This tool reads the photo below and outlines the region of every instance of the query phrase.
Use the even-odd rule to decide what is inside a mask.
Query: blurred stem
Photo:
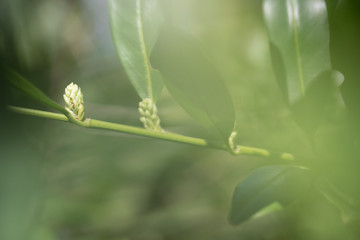
[[[236,145],[240,150],[235,153],[230,150],[228,146],[221,142],[210,141],[205,139],[190,137],[168,132],[158,132],[141,128],[120,124],[103,121],[92,119],[87,119],[83,121],[72,119],[65,115],[61,114],[44,111],[12,106],[7,107],[12,111],[16,113],[51,119],[61,121],[70,122],[83,127],[111,130],[135,135],[159,139],[169,141],[188,144],[198,146],[218,149],[222,150],[227,151],[235,155],[251,155],[255,156],[264,157],[279,158],[286,161],[294,161],[295,157],[289,153],[275,153],[265,149],[246,146]]]

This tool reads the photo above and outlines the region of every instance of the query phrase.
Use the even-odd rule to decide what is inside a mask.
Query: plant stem
[[[67,117],[63,114],[61,114],[45,111],[32,109],[19,107],[13,106],[7,106],[9,107],[7,108],[13,112],[28,115],[34,116],[51,119],[55,120],[66,121],[66,122],[69,121]]]
[[[185,136],[168,132],[159,132],[131,126],[120,124],[112,123],[93,119],[89,119],[90,127],[94,128],[105,129],[127,133],[142,136],[160,139],[170,141],[184,143],[198,146],[216,148],[225,150],[226,146],[216,142],[210,142],[204,139],[197,138]]]
[[[7,106],[10,110],[16,113],[51,119],[56,120],[74,123],[79,126],[91,128],[103,129],[115,131],[141,136],[159,139],[169,141],[183,143],[198,146],[219,149],[231,152],[225,144],[221,142],[210,141],[205,139],[190,137],[168,132],[159,132],[136,127],[92,119],[87,119],[81,122],[79,121],[72,121],[65,115],[56,113],[38,110],[19,107],[11,106]],[[250,155],[264,157],[276,157],[286,161],[292,161],[296,159],[292,154],[288,153],[275,153],[265,149],[246,146],[238,146],[241,150],[234,155]]]

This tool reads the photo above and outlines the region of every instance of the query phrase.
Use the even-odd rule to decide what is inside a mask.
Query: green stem
[[[170,141],[184,143],[199,146],[205,147],[209,147],[221,149],[226,149],[225,145],[220,144],[215,142],[210,142],[204,139],[197,138],[185,136],[168,132],[159,132],[131,126],[113,123],[91,119],[89,122],[89,127],[95,128],[112,130],[130,134],[154,138]]]
[[[211,141],[199,138],[190,137],[168,132],[158,132],[141,128],[120,124],[103,121],[92,119],[87,119],[81,122],[79,121],[75,121],[62,114],[55,113],[44,111],[12,106],[7,107],[13,112],[28,115],[62,121],[74,123],[79,126],[91,128],[103,129],[115,131],[141,136],[159,139],[169,141],[183,143],[198,146],[219,149],[231,152],[227,146],[224,143]],[[250,155],[264,157],[276,157],[286,161],[291,161],[295,160],[294,156],[289,153],[275,153],[265,149],[251,147],[245,146],[236,146],[241,150],[232,154],[239,155]]]
[[[61,114],[50,112],[32,109],[25,108],[13,106],[8,106],[8,109],[16,113],[17,113],[34,116],[51,119],[56,120],[65,121],[69,121],[67,117],[63,114]]]

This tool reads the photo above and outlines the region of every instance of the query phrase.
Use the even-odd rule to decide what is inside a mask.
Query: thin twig
[[[275,153],[265,149],[246,146],[238,145],[236,146],[239,150],[235,153],[225,144],[221,142],[210,141],[205,139],[186,136],[168,132],[159,132],[131,126],[120,124],[103,121],[92,119],[88,119],[81,121],[70,119],[65,115],[46,111],[32,109],[13,106],[7,106],[12,112],[39,117],[73,123],[82,127],[103,129],[125,133],[135,135],[159,139],[169,141],[193,145],[203,147],[213,148],[227,151],[235,155],[249,155],[263,157],[279,158],[286,161],[294,161],[295,157],[289,153]]]

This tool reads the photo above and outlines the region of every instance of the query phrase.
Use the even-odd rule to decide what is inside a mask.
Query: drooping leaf
[[[142,99],[147,98],[152,98],[155,102],[161,92],[163,84],[159,73],[150,66],[149,57],[153,47],[157,39],[160,26],[162,21],[162,17],[158,2],[157,0],[110,0],[109,3],[111,26],[114,42],[121,62],[131,82],[139,95]]]
[[[216,69],[205,56],[201,50],[201,45],[194,39],[180,30],[167,28],[163,30],[155,47],[151,59],[153,66],[161,72],[164,78],[164,82],[167,88],[176,101],[195,119],[201,123],[206,127],[216,132],[225,139],[227,139],[234,127],[235,115],[232,100],[229,92],[225,84]]]
[[[253,172],[243,181],[236,187],[233,196],[229,218],[229,222],[234,225],[237,225],[245,221],[265,207],[276,202],[284,206],[297,199],[309,188],[311,182],[310,179],[310,174],[308,170],[302,167],[286,165],[277,165],[275,166],[266,166],[258,169]]]
[[[5,78],[11,85],[24,93],[35,100],[51,108],[63,113],[67,115],[68,113],[65,108],[60,105],[51,99],[35,86],[29,81],[16,72],[12,69],[4,66],[3,69],[5,76]]]
[[[289,103],[292,104],[305,96],[306,92],[311,84],[315,81],[317,76],[323,72],[331,70],[329,50],[329,29],[326,4],[324,0],[263,0],[263,7],[264,17],[271,45],[272,59],[278,82]]]

